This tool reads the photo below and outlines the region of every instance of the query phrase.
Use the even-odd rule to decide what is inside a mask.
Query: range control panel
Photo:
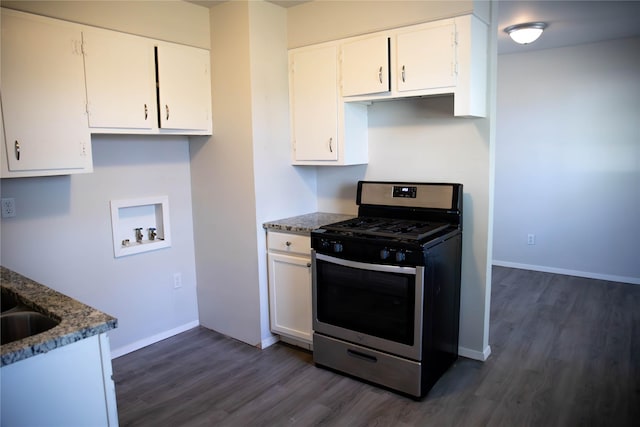
[[[444,183],[419,183],[359,181],[356,202],[359,206],[402,207],[425,209],[457,210],[461,208],[462,184]]]
[[[417,192],[417,187],[413,186],[393,186],[393,197],[395,198],[399,197],[406,198],[416,198]]]
[[[321,236],[317,235],[312,237],[312,248],[318,253],[336,257],[343,259],[368,263],[405,266],[414,266],[425,265],[424,252],[420,246],[407,246],[406,244],[394,245],[392,242],[382,243],[363,242],[356,239],[346,238],[342,238],[335,236]]]

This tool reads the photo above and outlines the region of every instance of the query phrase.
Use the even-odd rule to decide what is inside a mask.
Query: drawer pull
[[[360,352],[349,349],[347,349],[347,352],[349,356],[363,360],[371,363],[375,363],[377,362],[377,358]]]
[[[18,161],[20,160],[20,144],[16,139],[14,146],[15,156]]]
[[[292,245],[292,242],[288,241],[287,240],[285,244],[288,248],[289,247]]]

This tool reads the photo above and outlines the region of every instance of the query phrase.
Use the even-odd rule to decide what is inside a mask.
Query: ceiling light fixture
[[[527,23],[512,25],[505,28],[504,30],[516,43],[523,44],[529,44],[533,42],[539,38],[543,31],[547,26],[547,24],[543,22],[534,22],[530,23]]]

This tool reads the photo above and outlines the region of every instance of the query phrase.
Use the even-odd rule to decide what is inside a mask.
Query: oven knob
[[[333,244],[333,250],[335,253],[339,253],[343,251],[343,245],[341,243],[337,242]]]
[[[395,258],[397,262],[401,262],[405,261],[406,257],[406,255],[404,251],[400,251],[400,250],[396,252]]]
[[[380,259],[384,260],[388,258],[390,254],[389,250],[386,248],[385,248],[380,251]]]
[[[323,239],[320,242],[320,247],[323,249],[328,249],[330,245],[328,241]]]

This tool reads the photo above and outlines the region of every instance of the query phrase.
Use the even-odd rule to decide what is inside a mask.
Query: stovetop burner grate
[[[355,236],[375,236],[407,239],[412,240],[419,240],[436,233],[450,226],[448,223],[436,222],[429,222],[413,220],[370,217],[359,217],[348,220],[322,227],[330,231],[343,232],[347,232]]]

